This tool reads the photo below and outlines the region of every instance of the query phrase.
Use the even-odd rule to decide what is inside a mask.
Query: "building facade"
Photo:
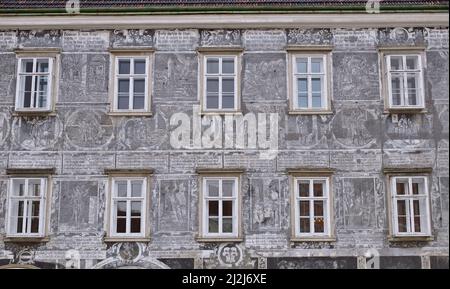
[[[273,6],[273,1],[258,1],[250,6],[239,0],[200,6],[185,0],[183,8],[167,4],[138,6],[153,1],[129,1],[127,8],[116,8],[106,1],[72,3],[65,11],[65,1],[55,1],[49,6],[33,1],[2,1],[0,13],[0,266],[34,268],[448,268],[449,220],[449,106],[448,1],[384,1],[379,8],[358,0],[338,7],[335,1],[289,1]]]

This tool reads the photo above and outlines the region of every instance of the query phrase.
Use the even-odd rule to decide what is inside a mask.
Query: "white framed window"
[[[202,219],[203,237],[234,238],[239,237],[239,224],[240,220],[239,215],[239,202],[238,181],[238,177],[203,177],[203,198],[202,203],[203,215]]]
[[[203,93],[202,98],[202,107],[204,111],[235,111],[239,109],[239,89],[238,82],[239,76],[238,56],[234,54],[226,55],[206,54],[208,55],[203,55],[202,67],[203,74],[201,77],[202,89]]]
[[[150,112],[150,85],[149,81],[150,69],[150,56],[145,54],[137,56],[114,55],[114,81],[113,112]]]
[[[324,54],[292,54],[291,57],[292,81],[291,96],[292,110],[297,111],[312,111],[329,110],[329,90],[328,63],[329,53]]]
[[[424,108],[424,92],[423,75],[422,58],[420,54],[389,54],[385,56],[386,66],[389,109],[390,108]]]
[[[46,204],[47,178],[37,177],[28,178],[22,177],[15,177],[10,179],[9,185],[8,214],[7,237],[43,237],[45,233]]]
[[[109,237],[145,237],[146,231],[147,183],[147,179],[144,177],[113,177],[111,184],[110,223]]]
[[[36,57],[20,56],[18,58],[17,79],[16,96],[15,109],[18,111],[47,111],[51,109],[52,105],[52,97],[53,77],[54,63],[55,59],[52,57]]]
[[[331,236],[331,229],[330,214],[331,210],[330,206],[329,179],[328,177],[300,177],[294,179],[294,213],[294,231],[295,237],[301,238],[304,237],[324,237]]]
[[[428,187],[428,178],[424,176],[397,176],[391,177],[392,207],[392,220],[394,236],[429,236],[431,232],[431,226]]]

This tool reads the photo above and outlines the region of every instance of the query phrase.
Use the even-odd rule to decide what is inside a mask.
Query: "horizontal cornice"
[[[295,28],[300,27],[313,28],[366,28],[389,27],[433,27],[448,26],[450,17],[448,13],[378,13],[373,14],[363,13],[341,14],[328,14],[324,13],[310,14],[222,14],[200,15],[81,15],[47,16],[0,16],[0,30],[15,29],[145,29],[152,29],[223,28]]]

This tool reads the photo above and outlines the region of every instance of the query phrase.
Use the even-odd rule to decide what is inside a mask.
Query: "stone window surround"
[[[425,46],[410,46],[406,47],[404,46],[392,47],[388,46],[384,47],[378,47],[379,61],[380,92],[380,94],[384,103],[384,109],[383,113],[387,114],[406,113],[427,113],[426,104],[426,57]],[[386,56],[394,54],[397,55],[418,55],[421,63],[421,99],[422,105],[415,107],[390,107],[390,94],[388,81],[387,74]]]
[[[289,177],[290,199],[291,206],[290,207],[290,235],[291,233],[290,241],[291,243],[300,242],[332,242],[336,241],[335,232],[334,209],[333,185],[332,178],[335,171],[334,169],[326,168],[318,168],[314,169],[310,168],[288,168],[286,171]],[[296,217],[296,211],[294,205],[296,201],[295,194],[296,188],[295,190],[296,180],[300,178],[328,178],[328,218],[329,230],[328,234],[309,236],[296,235],[295,226],[297,224]]]
[[[387,210],[388,224],[389,229],[387,238],[389,242],[427,241],[431,241],[435,239],[432,233],[432,212],[430,194],[431,182],[429,181],[432,172],[432,168],[384,168],[383,173],[384,171],[386,183]],[[427,187],[428,201],[427,205],[429,214],[428,218],[429,234],[427,235],[404,235],[400,236],[395,234],[394,226],[393,221],[394,214],[393,213],[392,194],[392,190],[391,186],[392,182],[392,177],[400,177],[402,176],[409,177],[413,177],[418,176],[427,178]]]
[[[20,67],[17,64],[16,78],[16,89],[14,110],[13,115],[56,115],[56,106],[57,98],[59,91],[60,65],[61,65],[60,56],[61,48],[50,48],[32,47],[28,47],[25,49],[18,49],[14,50],[17,60],[18,64],[20,58],[35,58],[40,57],[53,59],[52,69],[50,77],[51,77],[50,82],[51,86],[49,87],[50,91],[49,104],[49,109],[38,109],[34,108],[30,109],[24,108],[17,108],[18,101],[19,95],[19,88],[20,84],[19,77],[19,71]]]
[[[203,47],[197,49],[198,57],[198,99],[200,103],[200,110],[201,114],[237,114],[241,113],[241,84],[242,66],[242,62],[243,48],[237,47]],[[205,68],[206,64],[205,59],[211,56],[216,56],[221,57],[232,56],[236,57],[236,61],[235,65],[236,69],[235,74],[236,83],[235,85],[236,89],[235,94],[236,100],[235,98],[236,107],[233,109],[206,109],[206,93],[205,89],[206,85],[205,78]]]
[[[332,93],[332,78],[333,74],[332,65],[332,54],[333,46],[325,45],[313,46],[291,45],[286,48],[287,54],[287,74],[289,110],[288,113],[293,115],[298,114],[304,114],[308,115],[315,114],[332,114],[333,112],[331,107]],[[325,103],[326,103],[324,108],[312,108],[304,109],[296,108],[294,104],[295,91],[294,72],[294,59],[298,56],[317,56],[325,56],[324,71],[325,69]]]
[[[196,171],[199,176],[198,179],[199,196],[198,207],[199,229],[197,237],[195,238],[197,242],[243,242],[242,221],[243,216],[242,205],[242,176],[245,169],[237,168],[235,169],[197,169]],[[238,210],[236,215],[237,219],[237,236],[235,237],[206,236],[203,234],[204,218],[204,212],[203,183],[205,177],[213,177],[217,178],[224,177],[233,177],[237,178],[237,205]]]
[[[148,48],[119,48],[109,49],[110,55],[110,69],[108,85],[108,93],[110,108],[107,114],[111,116],[152,116],[152,106],[153,84],[153,79],[154,71],[153,73],[154,61],[154,49]],[[146,57],[148,62],[146,67],[147,71],[147,93],[146,97],[147,101],[147,107],[145,107],[145,111],[136,111],[130,110],[126,111],[122,111],[114,109],[115,106],[116,96],[115,92],[116,88],[116,63],[117,57]]]
[[[104,238],[104,242],[151,242],[151,231],[150,227],[151,221],[151,215],[150,211],[151,205],[151,196],[153,169],[105,169],[105,173],[108,177],[107,187],[105,200],[106,200],[105,208],[104,227],[106,234]],[[143,227],[144,231],[142,236],[117,236],[111,234],[112,214],[112,186],[114,178],[145,178],[146,182],[146,192],[144,208],[143,216],[145,218]]]
[[[54,168],[41,168],[37,169],[20,168],[9,168],[5,171],[9,178],[8,185],[8,194],[7,198],[8,202],[8,205],[6,209],[6,214],[5,231],[9,223],[9,219],[10,201],[9,197],[11,188],[11,178],[44,178],[47,180],[46,184],[46,188],[45,195],[43,198],[45,203],[43,205],[43,218],[42,231],[39,236],[25,236],[27,235],[19,236],[15,235],[10,237],[6,231],[6,237],[2,240],[5,242],[11,242],[18,243],[22,242],[29,243],[38,243],[45,242],[49,241],[49,233],[50,217],[51,211],[49,208],[51,207],[52,193],[53,189],[52,182],[52,177],[55,173],[56,169]]]

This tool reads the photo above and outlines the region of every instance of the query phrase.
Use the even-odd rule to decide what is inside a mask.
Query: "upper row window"
[[[294,112],[318,113],[331,112],[331,52],[324,53],[289,53],[289,88],[290,110]],[[117,113],[149,113],[151,100],[151,55],[147,53],[135,53],[131,55],[122,53],[112,53],[111,84],[111,111]],[[205,53],[201,55],[200,90],[200,99],[203,112],[235,112],[240,110],[240,57],[238,53],[229,52],[222,54]],[[387,109],[424,109],[424,95],[423,62],[421,54],[413,53],[400,54],[396,53],[383,53],[383,84]],[[49,57],[43,56],[33,57],[29,54],[18,57],[16,111],[52,111],[56,87],[55,72],[58,64],[56,56]]]
[[[51,109],[52,78],[53,72],[54,58],[42,57],[31,58],[25,57],[27,58],[19,58],[18,65],[18,75],[16,105],[16,110],[40,110],[47,111]]]

